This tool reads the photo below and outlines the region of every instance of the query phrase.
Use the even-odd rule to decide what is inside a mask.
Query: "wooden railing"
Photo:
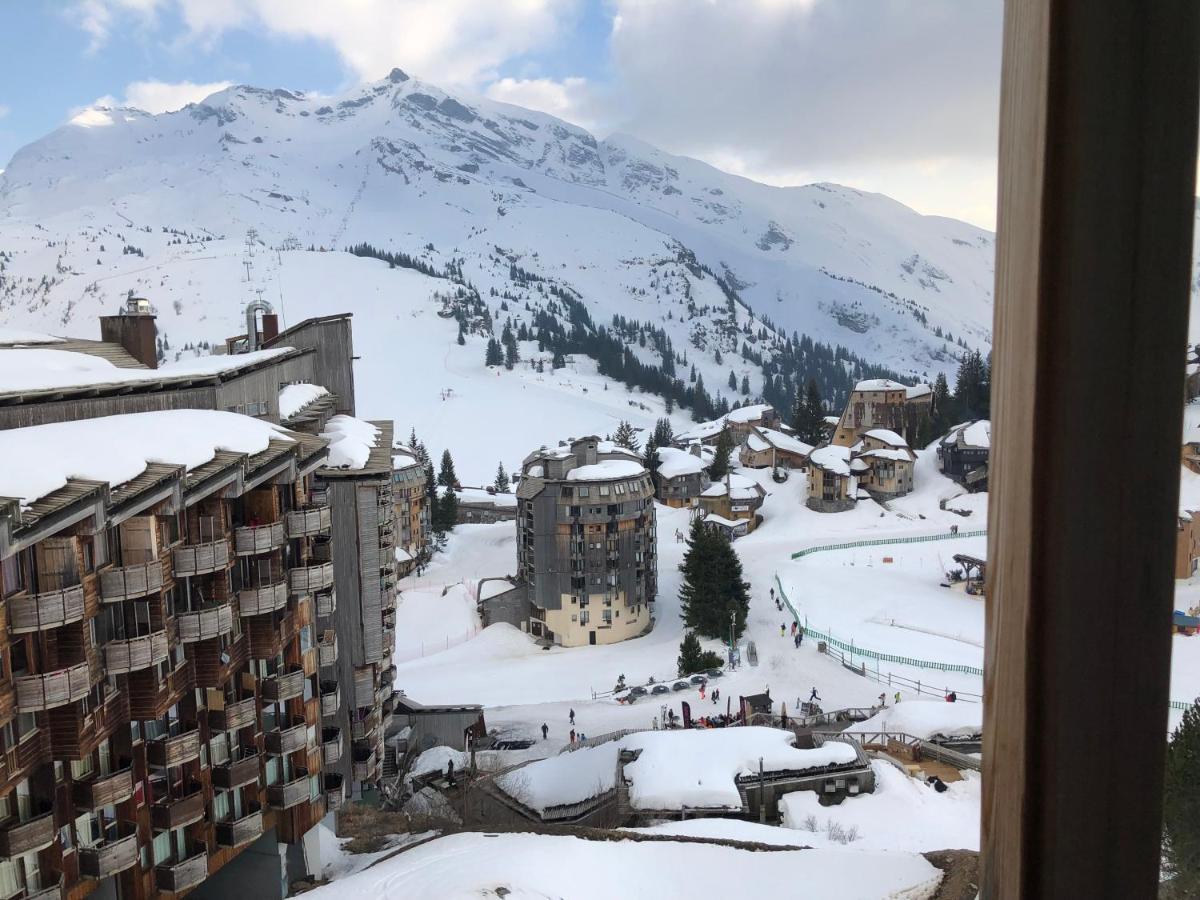
[[[337,609],[336,592],[333,588],[329,590],[315,593],[316,610],[316,614],[321,617],[327,617],[333,614]]]
[[[314,505],[307,507],[290,511],[286,514],[287,528],[289,536],[295,538],[327,533],[331,527],[331,512],[328,505]]]
[[[267,797],[269,805],[277,809],[287,809],[310,800],[311,792],[309,780],[309,772],[305,769],[297,769],[292,781],[267,786]]]
[[[305,594],[325,590],[332,587],[334,583],[334,571],[332,562],[327,562],[308,566],[292,568],[288,573],[289,585],[292,592],[296,594]]]
[[[193,792],[183,797],[167,797],[156,800],[151,807],[151,823],[154,828],[167,829],[181,827],[203,819],[205,814],[205,794],[200,786],[196,785]]]
[[[251,696],[239,701],[227,702],[222,710],[210,708],[207,713],[209,728],[215,731],[234,731],[255,724],[256,720],[256,699]]]
[[[194,725],[188,730],[174,736],[157,738],[146,742],[147,759],[151,764],[164,767],[174,767],[199,757],[199,733]]]
[[[338,656],[338,647],[336,633],[329,629],[322,637],[318,639],[317,644],[319,663],[320,667],[330,667],[336,664]]]
[[[44,674],[17,676],[14,680],[17,698],[17,707],[22,712],[35,712],[49,709],[77,701],[87,696],[91,689],[93,669],[90,662],[85,661],[66,668]]]
[[[232,606],[227,603],[220,603],[201,610],[176,612],[179,640],[184,643],[192,643],[231,633],[233,621]]]
[[[291,672],[267,677],[260,682],[261,695],[265,701],[278,702],[302,695],[304,687],[304,670],[298,669]]]
[[[215,787],[230,790],[246,784],[255,783],[260,779],[260,758],[258,752],[252,752],[244,755],[239,759],[212,767],[212,782]]]
[[[74,782],[72,786],[72,795],[74,804],[77,808],[94,811],[106,806],[118,804],[127,800],[133,795],[133,780],[131,767],[127,767],[108,775],[97,776],[85,781]]]
[[[250,810],[240,819],[223,821],[215,823],[215,835],[218,844],[228,847],[238,847],[253,841],[262,834],[263,828],[261,807],[256,804],[250,804]]]
[[[161,718],[169,706],[176,702],[188,691],[194,689],[196,682],[195,668],[192,660],[185,659],[162,679],[158,679],[157,673],[150,671],[133,672],[129,677],[129,696],[130,718],[145,721]]]
[[[321,713],[323,717],[332,718],[338,715],[341,704],[341,697],[340,684],[335,681],[321,681],[320,686],[320,699]]]
[[[340,760],[342,755],[342,731],[336,727],[324,727],[322,731],[322,761],[324,766],[332,766]]]
[[[265,554],[270,552],[284,544],[287,538],[283,522],[275,522],[262,525],[238,527],[234,529],[234,546],[236,555],[241,556]]]
[[[163,587],[165,580],[164,561],[158,559],[150,561],[110,569],[100,572],[100,591],[102,600],[106,602],[114,602],[141,597],[160,591]]]
[[[14,817],[0,823],[0,856],[10,859],[49,847],[54,841],[58,832],[55,827],[53,809],[44,808],[38,814],[23,822]]]
[[[35,594],[18,594],[7,601],[9,612],[9,631],[14,634],[29,633],[58,627],[83,620],[85,610],[85,596],[82,584],[69,587]]]
[[[265,735],[264,745],[267,752],[274,755],[284,755],[305,749],[307,726],[303,719],[298,721],[267,731]]]
[[[325,794],[327,811],[333,811],[339,809],[344,799],[344,782],[343,777],[340,773],[326,772],[323,776],[323,789]]]
[[[228,567],[230,559],[230,545],[228,539],[222,538],[214,541],[177,547],[173,551],[173,567],[176,577],[201,575],[220,571]]]
[[[80,874],[95,879],[104,879],[131,867],[137,862],[139,849],[136,826],[126,824],[118,832],[118,837],[89,846],[79,846],[79,866]]]
[[[286,607],[288,595],[288,585],[286,581],[280,581],[256,587],[247,587],[238,591],[238,597],[241,616],[249,616],[267,614]]]
[[[105,668],[108,674],[127,674],[134,671],[148,668],[166,660],[169,656],[168,634],[164,630],[145,635],[126,639],[112,639],[104,646]]]
[[[155,867],[155,882],[159,891],[179,893],[196,886],[207,878],[208,870],[208,862],[207,851],[200,844],[193,851],[192,855],[181,861],[161,864]]]

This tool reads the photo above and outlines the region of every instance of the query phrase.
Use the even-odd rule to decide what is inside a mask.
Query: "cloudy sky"
[[[959,217],[988,228],[994,225],[1001,0],[310,0],[56,0],[52,3],[6,4],[0,38],[0,168],[18,148],[54,128],[88,105],[126,103],[154,112],[177,108],[234,82],[332,93],[385,75],[394,66],[440,85],[544,110],[589,128],[602,137],[617,130],[758,180],[787,186],[826,179],[886,193],[925,213]]]

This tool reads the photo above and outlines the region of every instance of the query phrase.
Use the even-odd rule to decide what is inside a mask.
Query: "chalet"
[[[689,452],[670,447],[657,448],[659,465],[654,477],[657,499],[666,505],[677,508],[697,505],[700,495],[710,484],[699,444],[693,446],[694,452]]]
[[[910,441],[915,441],[922,422],[929,418],[932,404],[932,392],[928,385],[920,384],[911,387],[889,379],[870,379],[859,382],[851,393],[844,411],[835,427],[831,443],[848,447],[854,445],[866,431],[882,428],[897,432]]]
[[[456,524],[485,524],[516,520],[517,500],[515,494],[508,492],[499,492],[490,487],[485,489],[473,488],[463,488],[456,492],[458,501]]]
[[[873,429],[862,435],[860,441],[851,448],[851,468],[858,476],[858,486],[876,500],[886,500],[905,495],[913,489],[913,475],[916,455],[900,435],[888,429]]]
[[[691,428],[675,434],[673,440],[675,447],[682,449],[686,449],[694,443],[698,443],[705,446],[715,446],[720,435],[726,428],[725,419],[697,423]]]
[[[765,404],[756,404],[735,408],[724,418],[735,439],[735,443],[739,442],[755,428],[780,429],[783,423],[781,417],[771,405]]]
[[[989,420],[978,420],[957,425],[937,443],[937,458],[939,471],[962,484],[971,490],[986,490],[990,449],[991,426]]]
[[[726,520],[745,520],[747,532],[754,531],[761,519],[757,511],[763,504],[766,494],[762,486],[748,477],[730,471],[723,480],[714,482],[700,494],[699,506],[707,516],[714,515]]]
[[[829,445],[813,451],[809,457],[808,476],[808,496],[805,504],[811,509],[820,512],[839,512],[851,509],[855,506],[858,494],[858,478],[851,468],[851,452],[849,446]],[[860,467],[867,468],[867,464],[863,462]]]
[[[786,468],[805,469],[813,447],[796,438],[781,431],[764,427],[755,427],[747,434],[739,452],[739,459],[742,466],[749,468]]]

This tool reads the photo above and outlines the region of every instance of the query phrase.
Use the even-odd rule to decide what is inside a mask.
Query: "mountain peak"
[[[395,67],[390,72],[386,79],[393,84],[398,84],[409,80],[409,76],[404,71],[397,67]]]

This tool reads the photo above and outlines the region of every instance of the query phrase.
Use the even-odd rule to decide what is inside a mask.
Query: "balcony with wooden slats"
[[[309,774],[306,769],[298,768],[295,772],[293,779],[288,782],[279,783],[267,786],[267,799],[270,806],[277,809],[287,809],[309,801],[311,796],[310,789]]]
[[[83,620],[85,613],[85,593],[82,584],[34,594],[21,593],[7,599],[9,614],[9,632],[15,634],[30,633],[59,627]]]
[[[322,761],[323,766],[332,766],[341,760],[343,742],[341,729],[336,727],[323,727],[321,739]]]
[[[368,708],[374,705],[375,699],[375,671],[373,666],[357,667],[354,673],[354,691],[355,705],[360,708]]]
[[[61,900],[63,877],[61,873],[42,871],[38,880],[40,885],[36,887],[26,887],[25,892],[22,896],[22,900]]]
[[[373,734],[380,724],[380,710],[373,707],[366,715],[352,720],[351,727],[351,736],[353,741],[361,741],[366,740]]]
[[[319,686],[321,715],[326,718],[333,718],[338,716],[341,704],[341,697],[340,684],[335,681],[321,681]]]
[[[104,807],[121,803],[132,797],[134,788],[132,768],[128,766],[107,775],[97,775],[85,781],[77,781],[72,784],[72,799],[76,808],[94,812]]]
[[[281,580],[254,587],[246,587],[238,591],[238,596],[240,615],[244,617],[268,614],[284,608],[287,604],[289,593],[287,580]]]
[[[23,737],[19,743],[0,754],[0,794],[6,793],[21,780],[29,776],[36,767],[52,760],[50,738],[47,729],[41,728]]]
[[[244,633],[223,649],[218,641],[204,641],[189,645],[192,649],[196,675],[196,685],[200,687],[221,688],[228,683],[232,675],[241,669],[249,656],[248,642]]]
[[[208,874],[208,858],[206,849],[195,849],[192,856],[180,861],[161,864],[155,867],[155,886],[161,892],[180,893],[196,886],[204,881]]]
[[[155,829],[168,829],[182,827],[205,818],[205,795],[201,786],[197,783],[189,794],[178,797],[167,796],[155,800],[151,807],[151,824]]]
[[[257,706],[255,697],[252,695],[244,699],[225,703],[222,709],[209,708],[207,712],[207,720],[210,729],[214,731],[234,731],[256,724],[256,716]]]
[[[336,664],[338,657],[338,647],[336,634],[332,629],[328,629],[324,633],[317,641],[318,659],[320,667],[331,667]]]
[[[94,707],[78,704],[70,704],[52,709],[47,713],[47,723],[55,758],[62,760],[81,760],[91,754],[101,742],[115,734],[119,729],[127,728],[131,717],[127,692],[107,689],[104,702]]]
[[[316,614],[321,617],[327,617],[332,615],[336,612],[337,604],[336,592],[333,588],[332,590],[318,592],[315,596]]]
[[[17,709],[22,712],[36,712],[50,709],[78,701],[89,694],[93,680],[93,666],[91,662],[85,661],[69,667],[43,674],[15,676],[14,680],[17,698]]]
[[[287,536],[283,522],[274,522],[262,525],[238,527],[234,529],[234,548],[237,556],[247,556],[267,554],[286,544]]]
[[[304,686],[304,673],[300,668],[285,674],[279,674],[262,679],[260,683],[260,689],[263,700],[269,702],[279,702],[303,695]]]
[[[324,538],[318,538],[313,541],[311,549],[311,560],[318,562],[331,562],[333,557],[332,545],[332,540]]]
[[[177,735],[160,737],[146,741],[146,753],[148,762],[153,765],[164,767],[174,767],[198,758],[200,754],[199,732],[193,724],[189,729]]]
[[[239,847],[249,843],[261,836],[263,831],[262,810],[260,806],[252,803],[248,805],[250,810],[239,819],[231,819],[215,823],[215,834],[217,843],[222,846],[233,848]]]
[[[137,862],[139,849],[137,830],[135,825],[123,823],[115,837],[91,846],[80,846],[78,851],[79,855],[79,870],[81,875],[95,879],[104,879],[130,868]]]
[[[330,812],[339,809],[344,800],[345,792],[343,774],[334,772],[326,772],[323,776],[323,789],[326,800],[326,809]]]
[[[355,745],[352,749],[352,773],[355,780],[366,781],[374,778],[376,769],[377,759],[374,747],[362,747]]]
[[[144,635],[125,639],[111,639],[104,646],[105,669],[108,674],[123,674],[146,669],[166,660],[169,656],[169,645],[167,632],[163,630]]]
[[[313,565],[293,568],[288,571],[289,586],[293,594],[303,595],[332,588],[334,583],[334,570],[332,562],[314,564]]]
[[[243,751],[240,757],[212,767],[212,782],[214,787],[230,790],[249,784],[257,784],[260,778],[260,757],[257,751]]]
[[[230,603],[217,603],[198,610],[176,612],[179,640],[184,643],[193,643],[229,634],[233,627],[233,612]]]
[[[48,805],[40,809],[38,814],[22,822],[14,816],[0,823],[0,856],[10,860],[15,857],[43,849],[53,843],[57,834],[54,822],[53,810]]]
[[[128,678],[128,686],[130,718],[142,721],[159,719],[188,692],[196,687],[195,665],[191,659],[185,659],[160,681],[156,672],[147,670],[132,672]]]
[[[162,590],[167,579],[163,560],[156,559],[151,561],[107,569],[100,573],[100,595],[103,602],[117,602],[147,596]]]
[[[278,727],[265,731],[264,746],[267,753],[274,755],[284,755],[304,749],[307,741],[307,723],[302,719],[285,717]]]
[[[288,535],[293,538],[310,537],[328,533],[331,528],[331,511],[329,506],[316,504],[290,511],[286,515]]]
[[[231,558],[229,541],[224,538],[213,541],[187,545],[175,548],[172,553],[174,573],[176,577],[195,576],[218,572],[228,568]]]

